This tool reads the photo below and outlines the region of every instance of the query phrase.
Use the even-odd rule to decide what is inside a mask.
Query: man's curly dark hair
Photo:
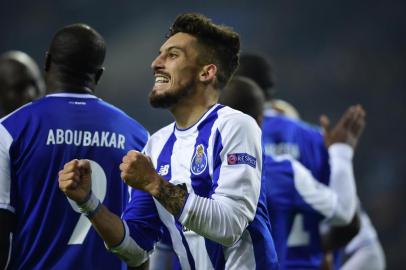
[[[184,13],[177,17],[169,31],[168,38],[180,32],[189,34],[197,38],[198,42],[202,47],[200,50],[199,63],[203,65],[210,64],[215,64],[217,67],[217,87],[221,89],[224,88],[235,71],[239,64],[239,56],[240,44],[239,35],[227,26],[214,24],[209,18],[203,15],[195,13]]]

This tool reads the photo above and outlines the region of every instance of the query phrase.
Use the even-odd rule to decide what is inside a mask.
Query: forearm
[[[1,232],[0,241],[0,269],[5,269],[5,267],[7,263],[9,252],[10,233],[6,235],[4,232]],[[7,236],[9,237],[6,237]]]
[[[337,195],[337,203],[334,214],[330,221],[331,224],[338,225],[345,225],[350,223],[355,214],[357,202],[356,193],[356,188],[353,170],[352,161],[353,151],[351,147],[346,144],[334,144],[329,147],[331,173],[329,186]]]
[[[321,235],[322,247],[324,251],[330,251],[341,248],[348,244],[358,233],[360,229],[360,220],[358,214],[355,214],[350,224],[343,226],[333,226],[325,233]]]
[[[89,218],[93,226],[106,245],[108,249],[129,265],[127,266],[138,267],[135,269],[143,269],[141,264],[145,263],[148,258],[147,252],[140,247],[130,235],[130,232],[127,224],[116,215],[108,210],[105,206],[101,205],[99,209]]]
[[[15,224],[15,218],[14,214],[7,210],[1,209],[0,210],[0,269],[5,269],[8,259],[10,250],[10,235],[14,228]]]
[[[185,204],[188,194],[187,190],[186,185],[174,185],[166,181],[157,175],[155,187],[149,192],[155,199],[159,201],[161,205],[165,207],[170,213],[176,217],[179,216],[182,209]]]
[[[102,205],[98,211],[90,220],[93,226],[99,235],[101,237],[108,247],[113,247],[119,245],[124,238],[125,235],[123,222],[118,216],[111,212],[104,206]]]

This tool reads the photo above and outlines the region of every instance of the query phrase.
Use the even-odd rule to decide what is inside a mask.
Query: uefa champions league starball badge
[[[191,164],[191,172],[195,175],[199,175],[206,169],[207,165],[207,156],[204,150],[204,148],[203,144],[200,144],[196,146],[195,153],[192,159]]]

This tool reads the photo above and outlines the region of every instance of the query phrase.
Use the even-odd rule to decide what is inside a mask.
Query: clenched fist
[[[59,173],[59,187],[61,191],[65,193],[66,196],[74,201],[79,204],[84,202],[88,197],[90,193],[91,189],[91,169],[89,160],[79,160],[75,159],[65,164],[63,169]]]
[[[132,187],[148,192],[154,196],[157,192],[161,179],[159,175],[157,174],[149,157],[135,150],[131,150],[124,156],[120,165],[121,177],[125,183]]]

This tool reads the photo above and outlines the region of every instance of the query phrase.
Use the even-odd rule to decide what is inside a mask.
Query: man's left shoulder
[[[231,108],[227,106],[224,106],[218,113],[219,117],[218,118],[219,124],[220,126],[224,126],[231,125],[237,127],[254,127],[255,129],[259,129],[259,128],[255,120],[250,116],[237,110]]]

